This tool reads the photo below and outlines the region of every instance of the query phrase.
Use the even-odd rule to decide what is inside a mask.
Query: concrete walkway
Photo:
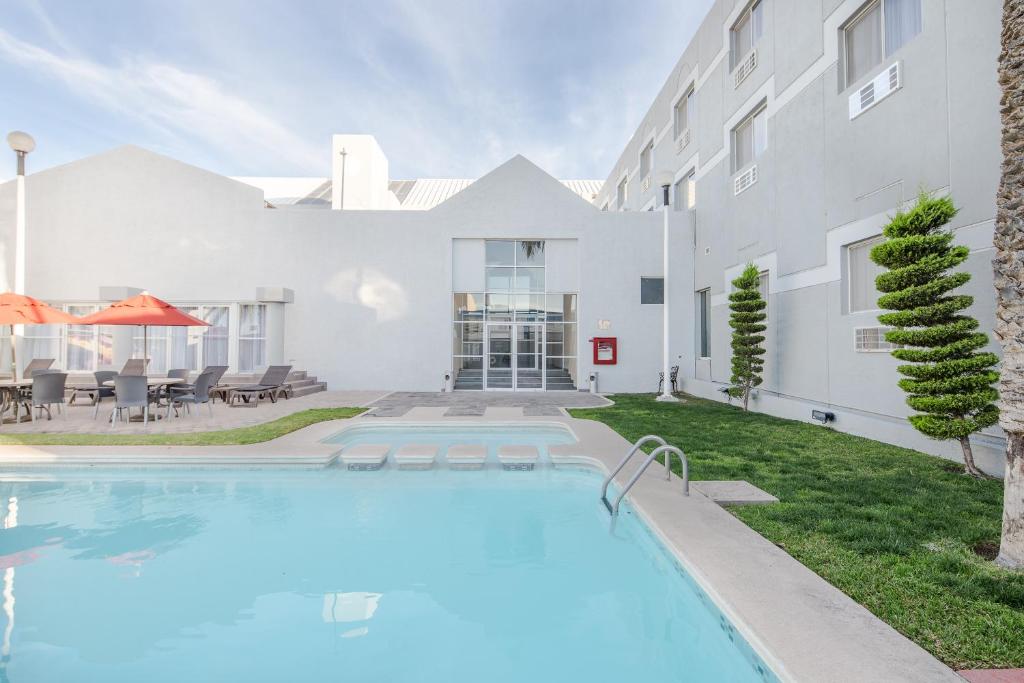
[[[290,399],[278,400],[276,404],[266,400],[253,407],[232,407],[220,402],[212,404],[213,417],[205,406],[176,418],[172,410],[170,419],[153,420],[149,424],[120,422],[112,428],[107,421],[114,402],[110,398],[101,403],[98,419],[93,419],[94,407],[86,400],[65,408],[66,418],[54,413],[51,421],[44,418],[31,422],[23,420],[20,424],[6,421],[0,428],[0,434],[33,433],[56,433],[149,434],[202,432],[232,429],[260,424],[311,408],[364,407],[386,395],[385,391],[326,391]],[[166,409],[157,410],[151,406],[151,418],[154,413],[166,415]]]
[[[561,416],[564,408],[578,408],[611,406],[611,402],[600,395],[571,391],[515,392],[456,391],[447,393],[433,392],[394,392],[374,402],[370,416],[381,417],[402,417],[414,408],[445,408],[443,415],[449,417],[482,417],[491,409],[499,409],[509,417],[518,415],[528,417]]]

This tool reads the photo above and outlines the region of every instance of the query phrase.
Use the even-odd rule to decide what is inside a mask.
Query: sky
[[[710,7],[712,0],[378,0],[374,1],[154,0],[4,0],[0,23],[0,133],[23,129],[35,137],[38,149],[29,156],[29,172],[61,164],[123,144],[134,144],[219,173],[243,176],[329,176],[330,137],[334,132],[375,134],[389,160],[391,178],[478,177],[519,153],[561,178],[605,178]],[[14,176],[13,152],[8,167],[0,163],[0,180]]]

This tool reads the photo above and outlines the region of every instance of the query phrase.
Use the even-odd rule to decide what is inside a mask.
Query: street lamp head
[[[30,134],[20,131],[13,131],[7,135],[7,142],[13,151],[23,154],[31,153],[35,148],[35,142]]]
[[[674,173],[669,170],[661,170],[656,173],[655,179],[657,186],[664,188],[671,186],[674,180]]]

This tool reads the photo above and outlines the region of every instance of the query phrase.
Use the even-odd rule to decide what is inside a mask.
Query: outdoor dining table
[[[1,424],[7,411],[13,406],[15,413],[15,420],[20,422],[19,407],[19,394],[21,390],[32,386],[31,378],[21,380],[0,380],[0,422]]]
[[[186,382],[183,378],[160,377],[147,377],[146,378],[147,387],[151,388],[163,386],[169,386]],[[115,383],[113,379],[101,383],[106,387],[114,387]],[[153,412],[150,417],[158,420],[163,418],[159,413]],[[170,412],[170,405],[168,402],[168,417]]]

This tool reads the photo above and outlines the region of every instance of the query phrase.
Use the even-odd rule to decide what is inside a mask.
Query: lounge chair
[[[145,375],[149,360],[150,359],[128,359],[119,374],[120,376],[138,376]]]
[[[250,404],[250,399],[255,398],[257,404],[260,399],[265,397],[270,399],[272,403],[276,403],[277,398],[283,394],[287,399],[289,392],[289,387],[285,384],[293,366],[270,366],[257,384],[243,385],[231,388],[228,395],[228,403],[234,406],[236,398],[241,398],[246,404]]]
[[[49,369],[55,361],[55,359],[50,358],[46,359],[34,359],[23,369],[23,379],[31,379],[34,373],[41,370]]]
[[[114,389],[110,386],[104,386],[104,382],[111,381],[117,376],[117,372],[112,370],[101,370],[93,373],[95,382],[95,385],[79,386],[71,387],[71,393],[69,401],[69,405],[74,404],[80,394],[85,394],[91,399],[92,405],[97,407],[96,411],[98,415],[98,405],[102,398],[114,396]]]

